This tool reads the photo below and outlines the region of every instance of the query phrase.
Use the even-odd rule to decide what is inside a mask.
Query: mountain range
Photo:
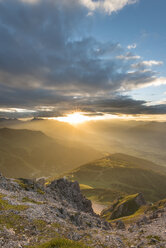
[[[123,153],[131,155],[137,157],[144,158],[158,164],[165,166],[166,156],[165,152],[166,148],[166,135],[165,137],[166,122],[144,121],[114,120],[113,118],[112,120],[92,121],[81,124],[74,126],[68,123],[60,122],[54,119],[47,119],[35,118],[31,120],[22,121],[17,119],[0,119],[0,126],[5,127],[21,129],[27,129],[37,131],[41,131],[52,138],[57,139],[55,140],[64,144],[72,145],[77,142],[79,143],[77,146],[81,144],[84,146],[89,146],[98,151],[111,154],[116,153]]]
[[[27,178],[45,176],[58,175],[65,172],[77,167],[80,165],[102,156],[101,153],[87,146],[80,144],[63,144],[50,137],[46,136],[45,134],[40,131],[10,129],[8,128],[2,128],[0,131],[0,170],[5,176],[12,177],[25,177]]]

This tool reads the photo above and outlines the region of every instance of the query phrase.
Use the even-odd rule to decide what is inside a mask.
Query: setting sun
[[[67,116],[63,117],[58,117],[57,120],[64,122],[71,123],[69,124],[75,125],[80,124],[89,120],[89,117],[84,115],[83,114],[79,112],[74,112],[76,113],[68,114]]]
[[[46,119],[51,119],[56,120],[61,122],[65,122],[70,124],[72,125],[76,125],[81,124],[88,121],[107,120],[105,119],[115,119],[119,118],[118,116],[114,115],[107,114],[103,115],[87,115],[87,113],[81,112],[73,112],[75,113],[68,114],[64,116],[60,117],[56,117],[48,118]]]

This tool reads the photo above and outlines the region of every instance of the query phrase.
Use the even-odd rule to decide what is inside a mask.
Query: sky
[[[150,115],[166,115],[166,18],[165,14],[166,6],[166,0],[0,0],[0,117],[26,117],[30,116],[47,117],[58,117],[73,111],[83,112],[90,116],[117,115]]]

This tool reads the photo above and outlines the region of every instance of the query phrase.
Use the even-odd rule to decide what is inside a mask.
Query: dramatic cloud
[[[99,10],[103,11],[110,14],[113,12],[119,11],[127,5],[133,4],[139,1],[140,0],[77,0],[77,2],[89,9],[90,11]],[[33,4],[37,3],[42,2],[47,0],[18,0],[25,3],[28,3]],[[69,5],[76,1],[76,0],[61,0],[61,2],[62,2]],[[52,2],[59,2],[56,0],[52,0]],[[3,1],[5,0],[0,0]]]
[[[90,10],[93,11],[98,9],[106,12],[110,14],[113,12],[119,11],[120,10],[126,6],[126,5],[133,4],[139,1],[137,0],[95,0],[97,1],[91,0],[80,0],[80,2]]]
[[[13,108],[20,109],[25,109],[39,113],[48,113],[55,114],[67,110],[72,109],[76,106],[88,110],[90,105],[91,111],[104,112],[127,112],[127,103],[131,102],[140,105],[133,110],[129,106],[128,111],[133,113],[140,112],[144,109],[148,112],[143,102],[139,102],[132,100],[119,98],[115,97],[125,91],[154,84],[165,84],[165,78],[158,79],[154,71],[146,69],[149,65],[141,61],[141,57],[125,50],[117,43],[108,42],[103,43],[88,35],[89,17],[87,17],[87,12],[100,8],[110,13],[121,9],[127,4],[131,4],[137,1],[117,0],[103,1],[49,0],[29,1],[31,0],[0,0],[0,107],[7,109]],[[133,64],[138,64],[144,63],[143,69],[139,66],[133,68]],[[110,104],[109,109],[103,105],[105,102]],[[47,106],[52,106],[52,110],[48,111]],[[126,106],[125,111],[123,106]]]

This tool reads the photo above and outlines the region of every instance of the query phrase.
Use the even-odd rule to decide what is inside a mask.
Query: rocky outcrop
[[[137,193],[139,194],[130,195],[123,198],[120,198],[116,201],[107,209],[102,211],[101,215],[107,219],[108,220],[118,219],[118,218],[131,215],[135,213],[140,207],[146,204],[146,202],[144,198],[142,193]]]
[[[45,193],[47,194],[54,199],[58,201],[66,204],[78,211],[87,213],[91,214],[95,216],[96,215],[93,210],[91,201],[89,200],[81,193],[79,185],[77,181],[73,182],[71,182],[63,178],[56,180],[52,181],[49,185],[44,183],[46,182],[44,178],[40,179],[25,179],[21,178],[17,179],[10,179],[5,177],[0,174],[0,186],[6,190],[15,191],[21,191],[21,190],[40,193]]]
[[[166,215],[165,200],[151,206],[146,206],[146,214],[139,216],[139,221],[135,222],[130,226],[123,220],[117,220],[111,221],[112,225],[98,216],[94,214],[90,202],[80,192],[79,186],[77,182],[70,182],[65,179],[55,180],[48,185],[43,177],[37,180],[25,179],[14,179],[6,178],[0,175],[0,247],[6,248],[37,247],[53,238],[55,246],[58,247],[58,238],[75,240],[77,242],[81,241],[80,246],[78,242],[78,248],[93,247],[98,248],[105,247],[126,248],[137,247],[148,248],[150,243],[156,247],[166,247],[165,237]],[[129,196],[118,200],[113,206],[113,210],[120,205],[125,206],[124,202],[128,202],[132,199],[138,206],[144,203],[142,196],[138,194],[133,196]],[[155,219],[150,219],[153,212]],[[76,242],[74,247],[77,247]]]
[[[78,211],[82,211],[88,213],[94,214],[91,201],[85,198],[81,192],[80,189],[79,185],[77,181],[73,182],[71,182],[63,178],[61,179],[52,181],[50,185],[47,186],[47,190],[48,188],[52,194],[56,197],[58,196],[61,200],[65,200],[70,204],[71,204],[73,208],[77,209]]]

